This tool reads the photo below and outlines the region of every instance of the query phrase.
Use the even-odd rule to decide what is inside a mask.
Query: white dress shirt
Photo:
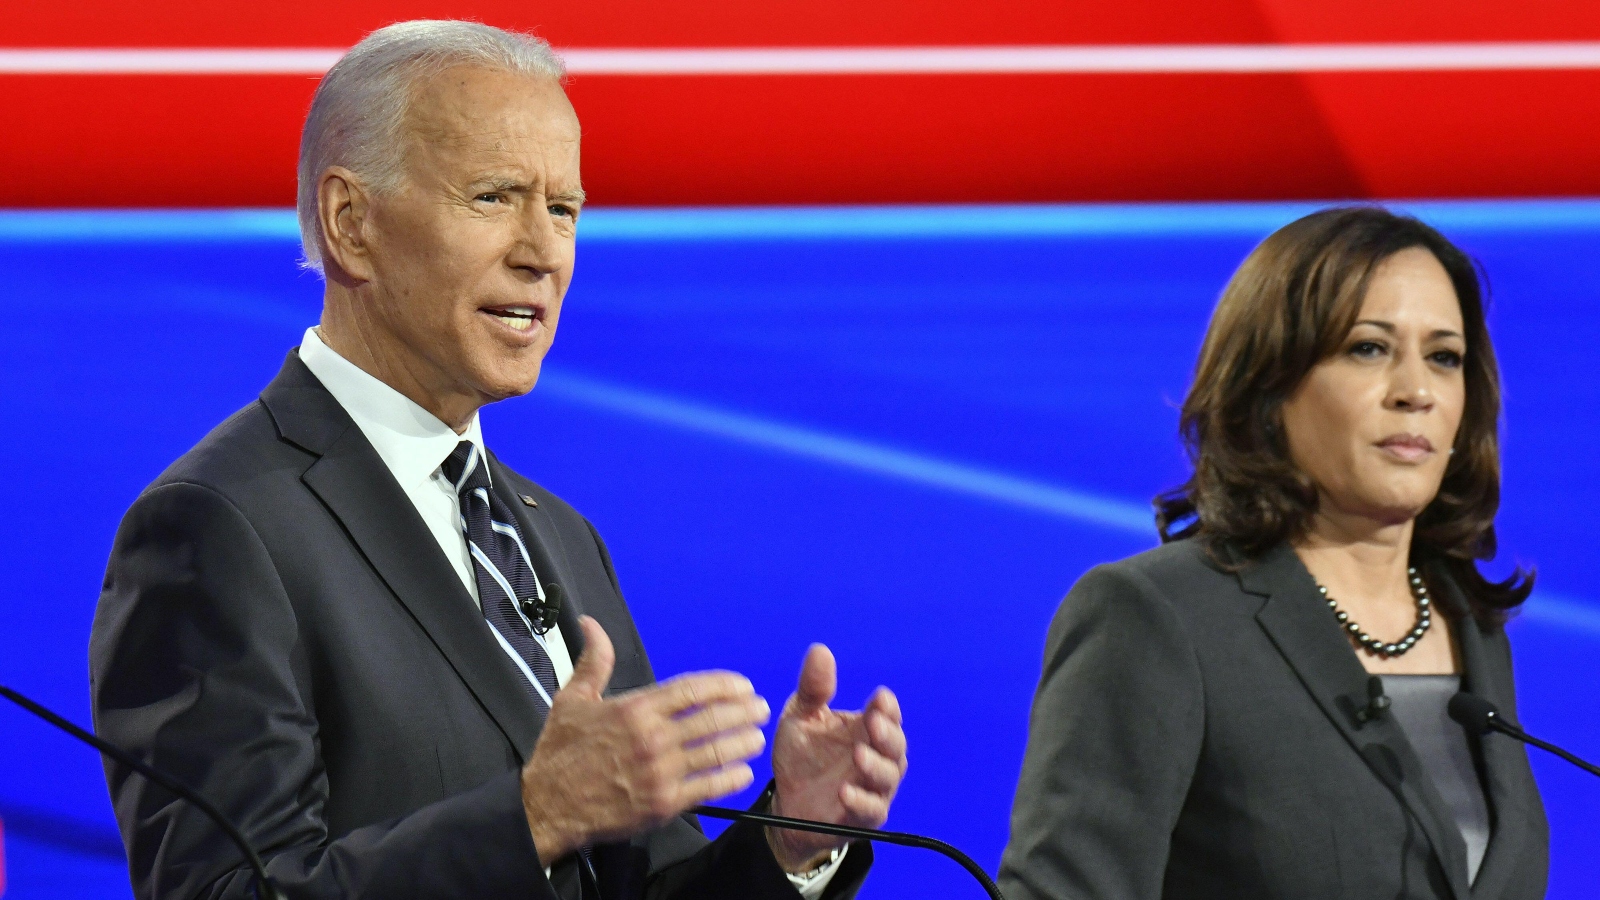
[[[356,423],[412,503],[474,601],[480,604],[478,587],[466,536],[462,529],[458,494],[440,468],[462,439],[484,448],[479,419],[476,413],[461,434],[387,384],[353,364],[324,343],[315,327],[306,330],[299,351],[300,359]],[[559,685],[564,686],[572,676],[573,664],[558,625],[544,635],[534,635],[550,657]],[[812,877],[788,876],[805,900],[820,898],[844,854],[836,853],[830,863]],[[544,690],[525,662],[504,637],[494,632],[503,650],[522,673],[537,689]]]

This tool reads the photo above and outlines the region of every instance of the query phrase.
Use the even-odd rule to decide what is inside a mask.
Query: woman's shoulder
[[[1237,574],[1229,571],[1214,557],[1203,542],[1189,537],[1166,543],[1115,562],[1099,565],[1087,572],[1079,581],[1079,585],[1116,585],[1169,598],[1192,597],[1200,593],[1238,593],[1241,587]]]
[[[1102,628],[1109,622],[1121,622],[1135,628],[1175,628],[1186,630],[1196,617],[1211,615],[1223,608],[1234,607],[1242,594],[1238,576],[1222,568],[1201,542],[1182,538],[1117,561],[1095,566],[1080,577],[1063,600],[1057,613],[1058,624],[1099,622]]]

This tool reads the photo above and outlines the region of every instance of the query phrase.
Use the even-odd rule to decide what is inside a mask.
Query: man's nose
[[[557,230],[555,218],[544,205],[531,207],[522,218],[518,235],[507,261],[513,267],[527,269],[539,275],[549,274],[560,269],[566,254],[566,242]]]

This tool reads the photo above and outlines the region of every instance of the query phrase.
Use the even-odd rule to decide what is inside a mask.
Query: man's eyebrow
[[[549,195],[548,199],[552,201],[572,203],[576,205],[583,205],[586,201],[586,194],[581,187],[569,190],[557,192]]]
[[[534,184],[512,176],[501,174],[484,174],[469,182],[473,188],[486,187],[499,192],[516,193],[531,193],[534,189]],[[546,195],[551,202],[564,202],[582,206],[586,201],[586,192],[580,187],[574,189],[556,192]]]
[[[485,174],[474,178],[469,184],[473,187],[488,187],[498,191],[512,192],[517,191],[525,191],[530,187],[526,183],[514,177],[502,174]]]

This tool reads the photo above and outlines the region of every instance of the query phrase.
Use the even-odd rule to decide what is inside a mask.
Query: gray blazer
[[[585,897],[606,900],[793,900],[799,895],[773,859],[761,828],[737,823],[710,843],[692,816],[682,816],[630,841],[593,847],[596,885],[572,855],[558,862],[546,880],[521,802],[519,770],[539,738],[542,722],[527,698],[526,686],[427,528],[358,426],[293,353],[257,402],[224,422],[140,495],[118,531],[90,641],[91,689],[97,731],[203,792],[242,829],[291,898],[414,900]],[[566,588],[559,626],[574,660],[582,653],[578,614],[594,615],[617,648],[611,692],[649,685],[654,676],[603,544],[593,527],[570,506],[490,456],[493,486],[515,515],[540,577]],[[250,897],[248,870],[235,847],[195,809],[120,765],[106,767],[137,898],[155,900]],[[855,894],[871,861],[870,847],[858,846],[847,856],[825,896],[839,900]]]
[[[1138,900],[1146,898],[1330,898],[1433,898],[1439,900],[1538,898],[1545,894],[1549,829],[1523,747],[1500,735],[1487,736],[1478,748],[1493,824],[1492,838],[1474,886],[1468,887],[1465,842],[1397,723],[1386,717],[1361,726],[1353,714],[1366,705],[1367,674],[1321,600],[1311,577],[1290,548],[1282,545],[1236,575],[1217,568],[1195,541],[1183,540],[1090,571],[1070,590],[1051,626],[999,883],[1009,900]],[[1441,613],[1452,614],[1466,688],[1489,699],[1514,721],[1515,703],[1509,645],[1502,629],[1484,629],[1459,614],[1465,602],[1453,582],[1429,572]]]

